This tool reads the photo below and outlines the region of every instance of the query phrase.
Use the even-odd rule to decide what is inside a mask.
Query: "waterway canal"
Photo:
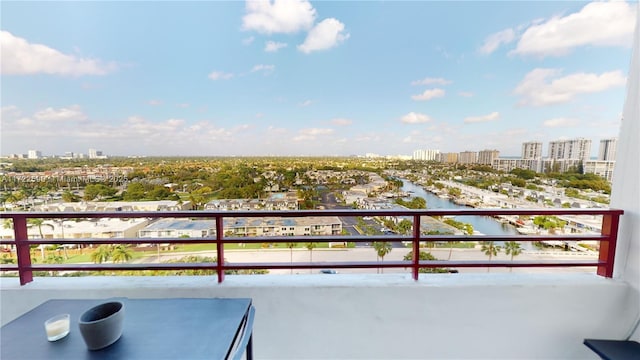
[[[483,216],[456,216],[455,220],[471,224],[475,231],[487,235],[516,235],[518,234],[514,226],[502,223],[491,217]],[[402,178],[403,184],[402,191],[413,193],[410,195],[421,197],[426,200],[428,209],[459,209],[466,208],[465,206],[459,205],[448,199],[443,199],[425,190],[420,186]]]

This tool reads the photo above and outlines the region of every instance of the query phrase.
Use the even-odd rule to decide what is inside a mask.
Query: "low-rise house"
[[[198,238],[215,236],[215,229],[216,225],[214,220],[173,219],[162,219],[146,226],[146,227],[138,231],[138,237],[143,238],[176,238],[181,237]]]

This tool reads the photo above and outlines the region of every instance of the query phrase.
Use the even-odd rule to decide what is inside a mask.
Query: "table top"
[[[2,327],[0,334],[1,341],[0,358],[4,360],[15,359],[195,359],[223,359],[227,357],[242,328],[244,319],[251,305],[251,299],[231,299],[211,298],[195,299],[189,298],[139,299],[113,298],[114,299],[68,300],[49,300]],[[111,346],[95,351],[88,351],[78,328],[78,321],[82,313],[95,305],[112,300],[123,301],[125,309],[124,326],[121,338]],[[53,342],[47,341],[44,324],[47,319],[59,313],[69,313],[71,317],[70,333],[63,339]]]

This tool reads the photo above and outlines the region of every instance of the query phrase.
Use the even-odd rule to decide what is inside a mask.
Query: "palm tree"
[[[511,257],[511,261],[513,261],[513,258],[518,255],[521,254],[522,250],[519,242],[511,241],[505,243],[505,251],[506,255],[510,255]],[[510,267],[510,272],[512,272],[513,267]]]
[[[306,248],[310,251],[310,262],[312,262],[312,253],[313,249],[317,247],[317,243],[311,242],[305,244]],[[312,271],[310,268],[310,272]]]
[[[63,240],[65,238],[64,229],[64,223],[65,219],[55,219],[54,222],[59,225],[61,229],[61,234]],[[62,245],[63,250],[65,259],[68,259],[67,247],[64,245]]]
[[[493,241],[485,241],[481,242],[482,246],[481,249],[484,253],[484,254],[488,256],[490,261],[493,256],[498,256],[496,255],[500,252],[501,248],[500,246],[495,245]],[[487,272],[489,272],[491,268],[487,267]]]
[[[57,254],[53,253],[48,255],[46,260],[43,262],[50,264],[62,264],[64,261],[63,257]],[[51,276],[55,276],[57,275],[57,271],[53,270],[50,272]]]
[[[288,242],[287,244],[286,242],[286,248],[287,246],[290,250],[290,262],[292,265],[292,250],[295,246],[296,248],[296,243],[292,242]],[[293,274],[293,268],[291,268],[291,274]]]
[[[129,246],[124,244],[120,244],[113,246],[111,249],[111,259],[112,257],[114,263],[121,262],[125,262],[131,260],[133,256],[132,252]]]
[[[383,241],[381,242],[373,242],[373,246],[375,250],[380,261],[383,261],[385,256],[392,251],[392,246],[390,242]],[[381,273],[382,271],[383,273],[383,269],[379,269]]]
[[[39,233],[41,239],[44,239],[44,235],[42,231],[42,225],[46,225],[54,229],[54,226],[50,224],[44,223],[44,219],[38,218],[31,218],[27,220],[28,226],[29,227],[35,227],[37,226]],[[45,260],[45,247],[42,243],[39,247],[40,247],[42,260]]]
[[[101,245],[92,252],[90,256],[92,261],[96,263],[100,264],[107,261],[111,256],[111,249],[109,246],[105,245]]]

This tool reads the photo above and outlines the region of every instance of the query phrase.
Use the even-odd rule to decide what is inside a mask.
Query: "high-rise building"
[[[423,149],[418,149],[420,150],[415,150],[413,153],[413,160],[418,160],[433,161],[438,159],[439,150]]]
[[[478,164],[491,166],[493,164],[493,160],[499,158],[499,154],[500,154],[498,150],[483,150],[478,152]]]
[[[549,148],[548,158],[554,160],[580,160],[585,162],[590,160],[591,145],[591,141],[583,138],[576,138],[578,139],[550,141]]]
[[[469,151],[463,151],[465,152],[460,152],[458,158],[458,162],[461,164],[476,164],[478,160],[478,154],[477,152]]]
[[[30,159],[38,159],[42,157],[42,155],[41,151],[37,150],[28,150],[28,154],[27,158]]]
[[[612,138],[608,139],[602,139],[600,142],[600,146],[599,151],[598,160],[603,161],[614,161],[616,156],[617,138]]]
[[[444,163],[449,163],[454,164],[458,162],[458,158],[459,154],[457,153],[440,153],[439,152],[437,161]]]
[[[540,160],[542,157],[542,148],[543,146],[542,142],[530,141],[531,142],[526,142],[522,144],[522,159],[529,159]]]
[[[89,158],[91,159],[104,158],[101,150],[91,149],[89,149]]]

